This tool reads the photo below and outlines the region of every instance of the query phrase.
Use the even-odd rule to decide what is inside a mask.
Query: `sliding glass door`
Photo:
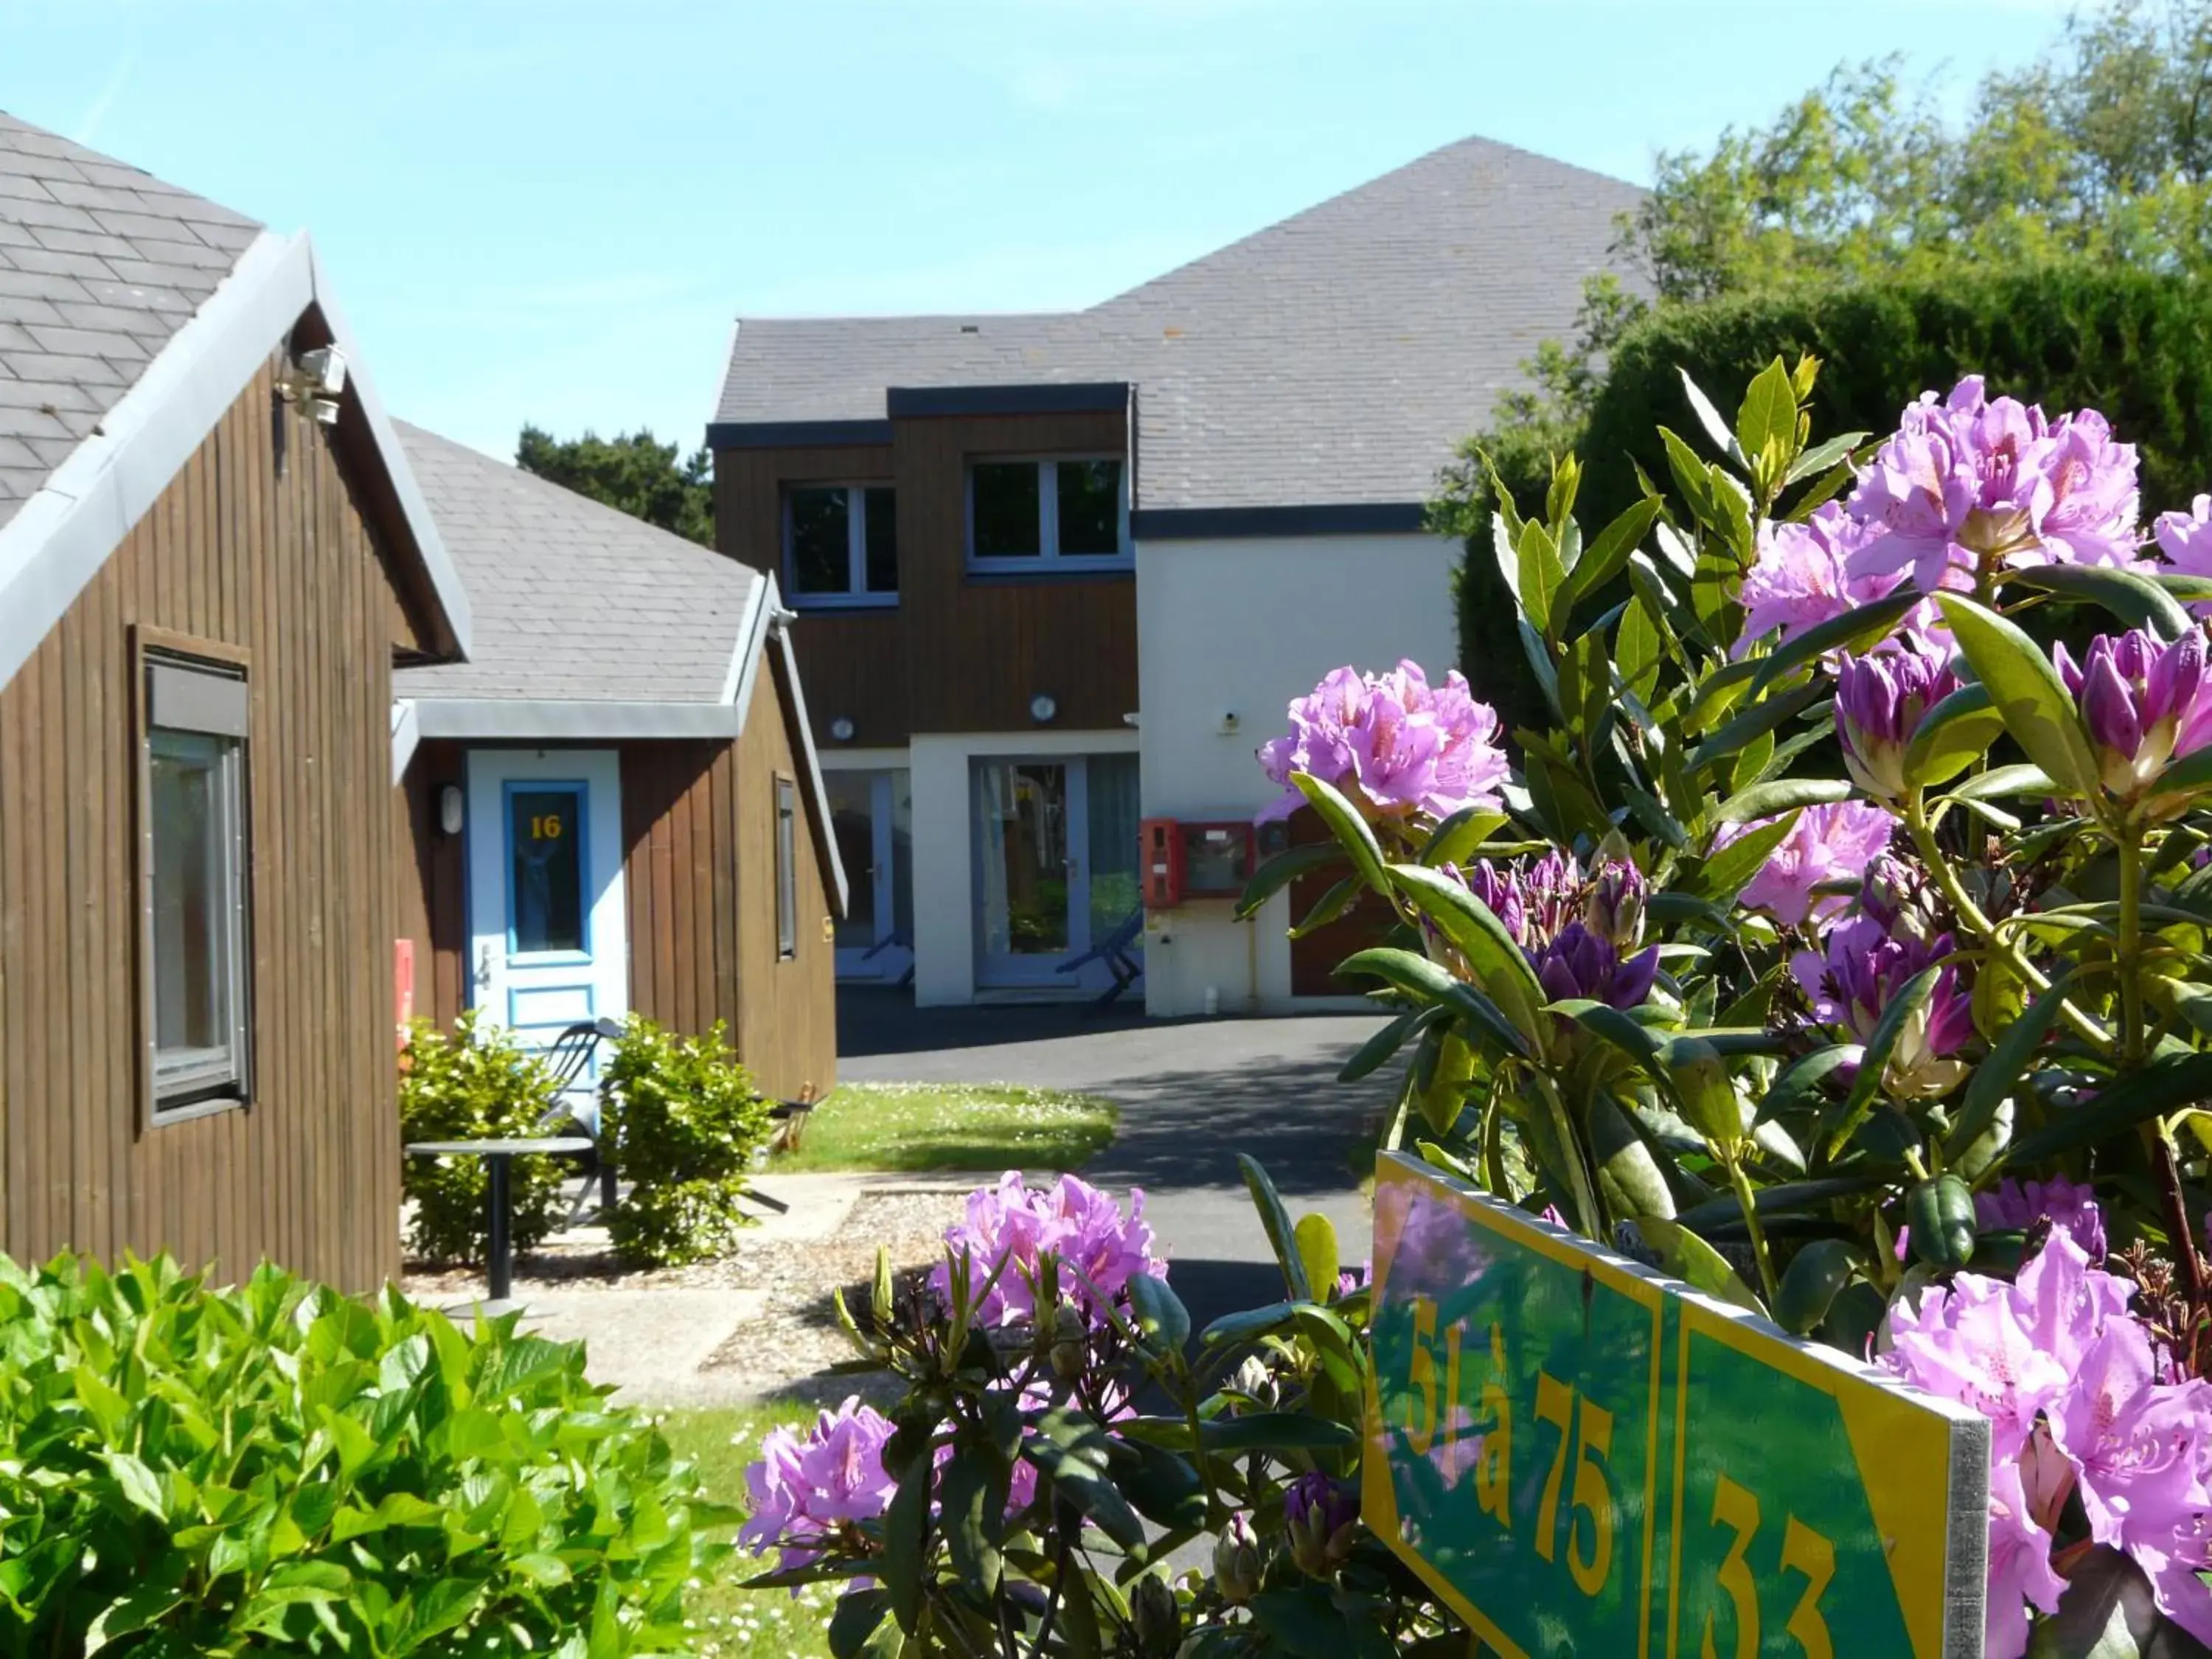
[[[1114,755],[1044,759],[988,758],[974,763],[977,985],[986,988],[1054,988],[1078,990],[1103,986],[1109,977],[1101,963],[1081,960],[1138,910],[1138,798],[1136,756]]]

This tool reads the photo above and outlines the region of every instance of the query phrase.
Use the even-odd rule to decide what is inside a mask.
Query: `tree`
[[[2023,70],[1985,77],[1961,126],[1945,121],[1934,82],[1907,83],[1899,58],[1841,65],[1765,126],[1723,131],[1711,151],[1662,155],[1652,193],[1620,222],[1614,252],[1633,286],[1609,275],[1590,280],[1571,342],[1546,341],[1523,366],[1530,386],[1501,398],[1486,430],[1468,440],[1440,476],[1431,522],[1469,541],[1473,555],[1462,579],[1462,659],[1470,665],[1516,658],[1488,559],[1492,475],[1533,511],[1550,476],[1549,459],[1577,444],[1604,380],[1612,346],[1645,312],[1812,284],[1853,283],[1884,277],[1936,281],[1958,270],[2014,270],[2062,260],[2190,275],[2212,270],[2212,0],[2113,0],[2100,11],[2074,15],[2046,52]]]
[[[714,544],[714,523],[711,457],[703,447],[678,465],[677,444],[658,442],[647,428],[605,441],[587,429],[580,438],[563,441],[526,423],[518,442],[516,462],[521,469],[706,546]]]

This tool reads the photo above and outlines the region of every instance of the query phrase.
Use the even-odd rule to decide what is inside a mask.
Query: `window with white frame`
[[[248,702],[246,678],[236,667],[149,653],[145,659],[147,709],[144,854],[153,1109],[159,1114],[211,1103],[241,1102],[248,1093],[250,967],[246,763]]]
[[[1004,569],[1044,568],[1078,568],[1127,565],[1131,558],[1121,460],[1113,457],[1062,457],[1042,459],[977,459],[969,465],[968,477],[969,561],[972,569]]]
[[[821,605],[896,605],[898,578],[894,489],[889,486],[811,484],[787,486],[782,497],[787,588],[799,604]]]
[[[774,781],[775,817],[775,862],[778,958],[788,960],[795,957],[798,938],[797,854],[797,805],[795,781],[778,775]]]

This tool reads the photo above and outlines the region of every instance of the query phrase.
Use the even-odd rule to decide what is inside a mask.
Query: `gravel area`
[[[897,1272],[926,1267],[938,1260],[945,1230],[959,1216],[966,1188],[957,1190],[864,1192],[823,1238],[793,1237],[772,1224],[747,1234],[728,1257],[681,1267],[636,1272],[624,1267],[596,1227],[559,1236],[517,1260],[514,1288],[519,1300],[558,1293],[563,1307],[574,1310],[597,1291],[625,1302],[660,1287],[751,1291],[762,1298],[759,1313],[745,1318],[724,1338],[698,1371],[732,1397],[818,1399],[831,1401],[866,1388],[869,1378],[826,1376],[827,1368],[854,1355],[836,1325],[830,1291],[845,1286],[849,1304],[865,1306],[878,1245],[887,1247]],[[410,1261],[401,1286],[412,1297],[437,1304],[482,1293],[481,1268],[429,1267]]]

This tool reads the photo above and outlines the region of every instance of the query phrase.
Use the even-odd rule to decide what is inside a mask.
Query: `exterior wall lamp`
[[[839,716],[830,720],[829,731],[833,740],[839,743],[847,743],[852,740],[855,732],[854,722],[849,717]]]
[[[440,790],[438,806],[439,827],[448,836],[459,835],[464,824],[464,793],[459,785],[448,783]]]
[[[1029,707],[1032,720],[1038,724],[1047,724],[1054,720],[1057,712],[1056,701],[1048,694],[1039,693],[1031,697]]]

